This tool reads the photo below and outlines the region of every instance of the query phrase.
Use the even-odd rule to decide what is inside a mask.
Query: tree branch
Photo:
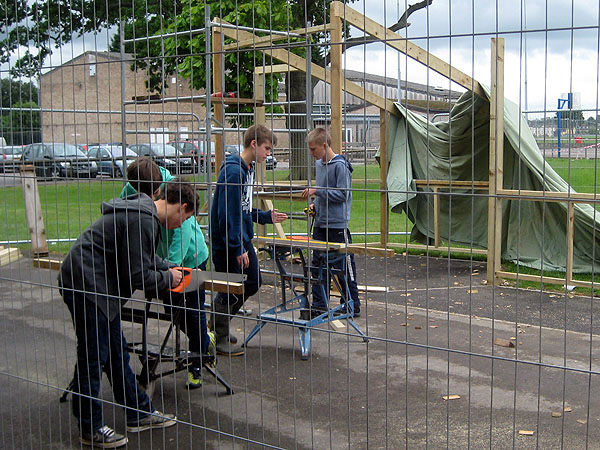
[[[409,6],[402,15],[397,23],[388,28],[391,31],[395,32],[411,25],[408,20],[411,14],[432,4],[433,0],[424,0],[420,2]],[[350,48],[360,45],[363,45],[380,41],[378,38],[366,37],[360,37],[348,39],[344,42],[342,52],[344,52]]]

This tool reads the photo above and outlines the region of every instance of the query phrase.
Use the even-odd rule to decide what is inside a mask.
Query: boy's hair
[[[277,144],[277,138],[273,131],[263,125],[252,125],[244,134],[244,148],[250,148],[252,140],[256,140],[256,145],[259,146],[268,141],[274,146]]]
[[[321,127],[317,127],[310,132],[309,133],[306,140],[308,144],[322,145],[326,143],[329,146],[331,146],[331,136],[329,132],[325,128]]]
[[[159,167],[149,156],[137,159],[130,164],[127,169],[127,180],[138,193],[144,193],[152,198],[155,192],[159,189],[162,182],[162,175]]]
[[[170,181],[163,184],[160,192],[159,199],[165,199],[168,204],[186,203],[187,205],[186,212],[194,211],[198,209],[198,196],[193,184],[181,182],[176,179]]]

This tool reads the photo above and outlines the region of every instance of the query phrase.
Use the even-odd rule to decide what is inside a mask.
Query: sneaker
[[[216,339],[216,335],[214,332],[210,331],[208,333],[209,339],[208,354],[211,359],[211,360],[206,364],[212,368],[216,367],[217,363],[217,358]],[[237,343],[237,338],[236,341]]]
[[[115,448],[123,446],[128,443],[128,438],[117,433],[108,426],[103,426],[92,435],[83,432],[80,436],[80,442],[83,444],[99,448]]]
[[[136,422],[127,424],[127,431],[132,433],[144,431],[149,429],[160,428],[166,428],[172,426],[176,424],[176,419],[175,415],[171,414],[165,414],[157,410],[154,411],[154,412]]]
[[[358,318],[362,315],[361,314],[360,308],[354,308],[353,314],[352,317],[354,318]],[[347,313],[347,309],[345,305],[340,309],[341,310],[336,311],[336,315],[348,314]]]
[[[193,389],[200,388],[202,385],[202,379],[201,368],[193,367],[188,370],[188,378],[186,384],[186,385],[189,389]]]

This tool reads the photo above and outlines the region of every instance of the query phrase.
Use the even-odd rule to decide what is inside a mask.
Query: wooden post
[[[389,202],[387,190],[387,182],[388,166],[389,162],[388,157],[387,126],[387,114],[386,110],[382,109],[380,111],[380,166],[380,244],[384,247],[388,244],[389,236]]]
[[[568,202],[568,210],[567,233],[567,252],[566,275],[566,285],[568,286],[572,280],[573,270],[573,250],[574,228],[574,202]]]
[[[222,42],[222,34],[217,27],[212,27],[212,44],[213,48],[212,69],[213,81],[212,79],[213,92],[224,92],[223,79],[223,66],[224,66]],[[224,152],[224,133],[215,134],[215,173],[217,178],[222,164]],[[214,112],[214,118],[225,128],[224,110],[225,106],[225,102],[213,102]],[[210,143],[206,144],[208,162],[207,160],[204,164],[211,164],[212,162]],[[208,91],[206,95],[212,95]],[[209,111],[206,112],[208,117]]]
[[[31,238],[33,253],[35,257],[44,256],[48,256],[48,247],[46,238],[46,234],[39,195],[36,175],[34,166],[21,166],[20,170],[22,181],[24,194],[26,214]]]
[[[439,248],[441,243],[440,232],[440,210],[439,191],[439,187],[433,187],[434,213],[434,244],[435,248]]]
[[[332,28],[331,32],[330,49],[331,71],[331,125],[330,130],[332,141],[332,149],[338,153],[342,153],[342,57],[342,22],[341,17],[337,14],[337,10],[331,6],[331,24]]]
[[[264,74],[259,73],[255,70],[253,77],[254,81],[254,99],[261,104],[265,99],[265,91]],[[255,106],[254,110],[255,120],[255,125],[266,125],[266,121],[265,106]],[[256,181],[262,191],[264,188],[264,164],[256,164],[255,168],[257,176]],[[266,226],[258,224],[257,227],[258,236],[266,236]],[[269,209],[267,203],[260,196],[258,199],[259,204],[258,207],[264,210]]]
[[[502,246],[502,205],[500,200],[496,197],[497,193],[503,189],[503,145],[504,135],[503,130],[504,108],[504,38],[491,38],[491,71],[492,77],[490,107],[490,135],[489,158],[489,187],[488,216],[488,243],[487,276],[488,283],[493,285],[496,280],[495,272],[501,270],[500,266]]]

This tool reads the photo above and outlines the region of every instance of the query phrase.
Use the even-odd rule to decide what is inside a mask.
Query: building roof
[[[60,65],[56,66],[51,66],[50,70],[47,71],[41,74],[40,78],[43,78],[49,74],[59,69],[70,66],[81,65],[86,64],[77,61],[84,58],[88,55],[94,55],[97,59],[100,58],[117,62],[121,60],[121,55],[119,52],[97,51],[88,51],[76,56],[72,59]],[[134,60],[133,55],[129,53],[125,53],[123,61],[130,62]]]

